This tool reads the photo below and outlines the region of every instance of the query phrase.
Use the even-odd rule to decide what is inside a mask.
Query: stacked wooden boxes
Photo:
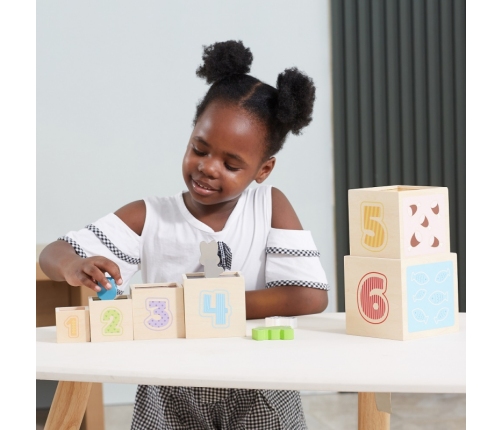
[[[108,342],[112,341],[185,338],[246,337],[245,282],[241,272],[227,272],[213,278],[206,278],[202,272],[183,274],[183,285],[176,283],[131,284],[131,294],[118,296],[111,300],[103,300],[95,296],[89,297],[89,307],[56,308],[58,342]]]
[[[458,331],[457,255],[450,252],[448,192],[447,187],[413,186],[387,186],[349,190],[349,227],[350,255],[345,257],[344,265],[345,275],[345,302],[347,334],[402,340],[411,339]]]

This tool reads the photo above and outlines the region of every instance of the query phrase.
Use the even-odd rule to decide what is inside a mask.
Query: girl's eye
[[[234,167],[233,167],[225,163],[225,166],[227,170],[232,171],[237,171],[241,169]]]
[[[205,153],[200,151],[194,147],[192,147],[193,150],[196,155],[200,156],[204,156],[205,154]]]

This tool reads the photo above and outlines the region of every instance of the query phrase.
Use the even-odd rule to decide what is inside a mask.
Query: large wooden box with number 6
[[[448,187],[414,186],[386,186],[379,187],[353,189],[348,191],[349,211],[349,223],[350,255],[397,259],[424,255],[450,253]]]
[[[104,342],[133,340],[133,328],[132,301],[129,295],[119,295],[113,300],[102,300],[98,297],[94,296],[89,297],[89,310],[91,334],[91,342]]]
[[[401,340],[405,340],[453,332],[458,330],[457,258],[455,252],[446,254],[416,257],[405,259],[393,259],[349,256],[344,256],[346,326],[347,334]]]
[[[201,338],[242,337],[246,336],[245,284],[244,278],[240,272],[230,272],[226,271],[214,278],[205,278],[202,272],[183,274],[183,283],[185,307],[185,320],[186,338]]]
[[[131,292],[133,307],[134,333],[134,340],[158,339],[173,338],[185,338],[184,299],[183,289],[181,285],[177,283],[151,283],[149,284],[139,284],[131,285]]]

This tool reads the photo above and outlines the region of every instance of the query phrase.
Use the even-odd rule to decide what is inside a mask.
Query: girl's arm
[[[263,318],[271,316],[292,316],[319,313],[326,309],[328,302],[327,291],[315,288],[298,286],[279,286],[262,290],[246,291],[246,319],[253,319]],[[272,228],[278,229],[295,230],[303,230],[300,222],[292,206],[284,194],[276,188],[272,188]]]
[[[108,289],[111,288],[105,275],[105,271],[112,277],[113,277],[118,286],[122,284],[120,269],[116,263],[105,257],[101,256],[94,256],[83,258],[77,255],[72,245],[64,241],[58,240],[46,246],[42,251],[39,257],[39,263],[42,270],[49,278],[55,281],[64,281],[73,286],[85,286],[99,292],[101,288],[97,284],[98,281]],[[146,207],[144,201],[140,200],[129,204],[119,209],[115,214],[130,228],[139,236],[141,235],[146,217]]]

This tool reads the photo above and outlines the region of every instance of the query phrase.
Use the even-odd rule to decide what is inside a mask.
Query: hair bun
[[[242,44],[242,41],[229,40],[225,42],[218,42],[208,46],[204,46],[203,60],[203,64],[197,69],[196,74],[198,77],[205,78],[207,83],[211,84],[225,77],[236,74],[245,74],[249,72],[253,57],[251,51]]]
[[[300,134],[301,129],[308,125],[312,119],[313,106],[315,98],[315,87],[312,79],[300,71],[295,67],[287,69],[278,76],[277,81],[278,98],[277,111],[277,119],[291,128],[291,132],[296,135]]]

